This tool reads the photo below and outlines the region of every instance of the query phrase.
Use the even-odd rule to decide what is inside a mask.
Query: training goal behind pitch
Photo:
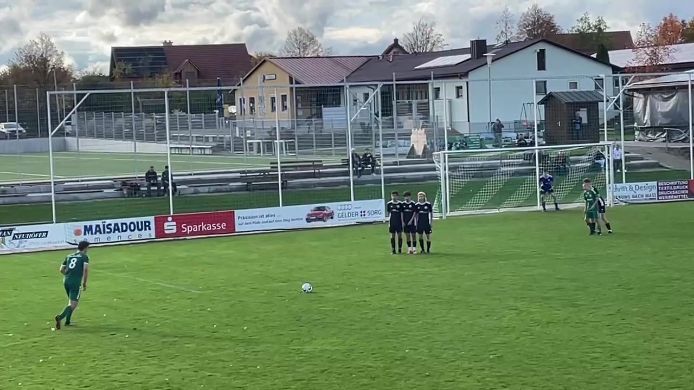
[[[612,143],[602,143],[475,150],[446,151],[435,153],[434,158],[439,175],[441,196],[437,197],[436,206],[443,216],[495,212],[510,210],[539,210],[541,203],[539,188],[539,178],[545,171],[554,177],[554,193],[561,207],[574,207],[582,204],[582,181],[589,177],[608,204],[612,204],[611,186],[613,174],[609,158],[612,152]],[[552,199],[547,199],[548,205],[552,203]]]

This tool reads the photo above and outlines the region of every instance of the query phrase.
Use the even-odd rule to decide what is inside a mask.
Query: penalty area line
[[[202,293],[203,291],[198,290],[185,287],[152,280],[137,277],[129,275],[120,274],[106,271],[101,271],[100,269],[99,273],[107,274],[108,275],[122,278],[127,279],[135,280],[140,282],[152,284],[168,288],[186,292],[195,293]]]

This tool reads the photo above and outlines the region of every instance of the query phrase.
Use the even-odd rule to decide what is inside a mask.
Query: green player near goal
[[[592,183],[590,179],[586,178],[583,182],[583,196],[585,203],[584,214],[585,212],[585,221],[588,226],[590,230],[590,235],[596,235],[596,224],[598,220],[598,212],[599,196],[597,192],[593,189]]]
[[[69,326],[71,323],[71,318],[78,305],[81,292],[87,289],[88,269],[89,260],[87,253],[89,242],[85,241],[78,242],[78,251],[66,257],[62,263],[59,270],[63,276],[63,283],[68,299],[68,304],[61,313],[55,316],[55,327],[57,330],[61,329],[61,322],[65,318],[65,325]]]
[[[598,235],[602,235],[602,229],[601,224],[604,224],[609,234],[613,233],[612,227],[610,221],[606,217],[606,202],[604,198],[600,194],[598,190],[591,183],[591,187],[598,197],[598,217],[596,221],[596,224]]]

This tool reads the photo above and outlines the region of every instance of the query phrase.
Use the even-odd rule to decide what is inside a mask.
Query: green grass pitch
[[[579,210],[554,213],[507,213],[491,216],[455,218],[435,222],[433,256],[390,256],[386,227],[382,225],[123,246],[91,248],[91,282],[73,319],[77,326],[52,333],[50,319],[64,307],[65,298],[57,268],[65,252],[2,256],[0,278],[0,389],[558,389],[691,389],[694,381],[691,358],[694,354],[694,266],[691,241],[692,203],[619,207],[609,211],[617,232],[611,236],[589,238]],[[315,294],[302,294],[299,288],[304,280],[314,283]]]

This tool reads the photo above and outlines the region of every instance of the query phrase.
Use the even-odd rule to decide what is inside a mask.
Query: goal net
[[[444,216],[457,214],[494,212],[508,210],[540,210],[541,200],[539,189],[540,176],[545,172],[553,176],[554,180],[553,190],[560,207],[574,207],[582,204],[582,183],[585,178],[591,178],[594,186],[611,205],[610,183],[611,167],[606,157],[611,155],[611,143],[606,143],[585,144],[499,149],[448,151],[435,153],[435,161],[439,175],[442,196],[438,197],[436,206]],[[547,198],[547,204],[553,206],[553,198]]]

